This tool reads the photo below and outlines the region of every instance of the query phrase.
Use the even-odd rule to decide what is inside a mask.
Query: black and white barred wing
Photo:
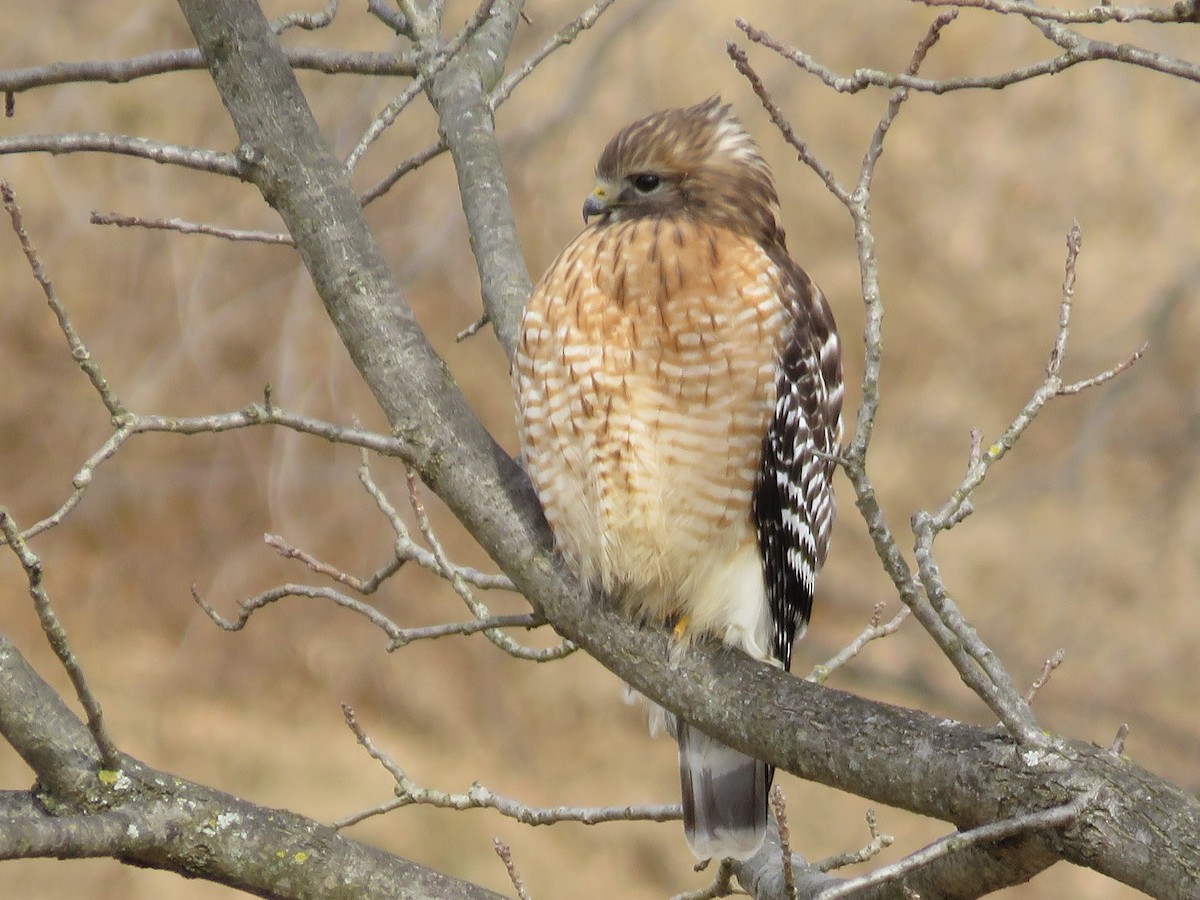
[[[832,480],[834,464],[829,455],[838,452],[842,388],[840,350],[831,312],[820,290],[797,269],[796,317],[782,353],[776,384],[776,404],[764,439],[762,463],[754,500],[754,513],[763,565],[765,585],[773,623],[772,647],[775,657],[789,669],[793,644],[807,626],[813,602],[816,574],[824,563],[834,519]]]

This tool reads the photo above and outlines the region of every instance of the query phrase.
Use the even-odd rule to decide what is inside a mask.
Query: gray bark
[[[403,445],[405,458],[556,629],[642,693],[721,740],[799,776],[967,828],[1089,797],[1080,817],[1063,828],[1022,836],[937,861],[907,879],[925,897],[969,897],[1021,880],[1059,859],[1070,859],[1159,897],[1192,897],[1200,877],[1200,803],[1122,757],[1081,742],[1057,741],[1049,751],[1020,752],[1006,733],[940,719],[800,681],[719,647],[701,646],[669,656],[666,636],[636,626],[583,589],[557,562],[536,498],[522,472],[481,425],[422,332],[363,218],[345,169],[325,146],[286,58],[257,5],[249,0],[178,0],[239,136],[239,171],[282,216],[335,327]],[[0,731],[39,774],[37,791],[0,793],[0,813],[22,826],[0,830],[0,857],[103,855],[229,884],[265,897],[483,897],[491,894],[342,837],[325,826],[284,811],[268,810],[154,770],[126,757],[117,780],[103,774],[88,732],[9,644],[0,638]],[[516,23],[519,4],[498,0],[492,16],[428,87],[458,172],[489,313],[503,345],[511,351],[520,304],[528,290],[494,142],[488,94]],[[767,856],[742,867],[759,897],[781,896]],[[894,884],[868,896],[900,896]]]
[[[32,791],[0,791],[0,859],[106,857],[224,884],[266,898],[328,898],[334,900],[380,900],[401,897],[413,900],[487,900],[500,895],[340,835],[332,828],[285,810],[267,808],[151,768],[125,755],[119,771],[105,769],[89,731],[4,636],[0,635],[0,733],[33,769],[39,780]]]
[[[558,564],[536,499],[520,468],[496,445],[469,408],[403,300],[361,215],[344,171],[325,148],[292,73],[256,5],[240,0],[179,0],[253,166],[248,175],[287,224],[334,323],[396,432],[409,446],[408,460],[553,626],[638,690],[731,746],[808,779],[965,827],[1062,804],[1084,793],[1095,799],[1077,822],[1030,845],[1036,872],[1047,850],[1160,897],[1187,897],[1200,880],[1200,802],[1119,756],[1079,742],[1059,741],[1054,751],[1023,758],[1006,734],[948,721],[799,681],[719,647],[698,647],[669,662],[665,635],[638,628],[592,597]],[[505,181],[493,154],[473,159],[463,153],[455,164],[482,169],[459,175],[460,185],[499,185]],[[493,19],[476,37],[494,41],[496,27],[512,27],[514,5],[498,1]],[[455,113],[491,121],[483,93],[473,93]],[[512,347],[511,309],[498,321],[503,344]]]

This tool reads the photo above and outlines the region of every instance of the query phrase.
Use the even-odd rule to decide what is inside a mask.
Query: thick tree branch
[[[524,2],[520,0],[500,0],[494,4],[490,20],[472,36],[464,50],[430,80],[429,97],[439,116],[441,135],[454,160],[463,208],[469,226],[483,293],[484,308],[509,359],[514,354],[519,316],[532,288],[522,252],[494,130],[494,114],[489,94],[502,77],[510,43]]]
[[[329,898],[333,900],[390,900],[398,895],[420,900],[498,900],[499,895],[342,836],[332,828],[287,811],[266,808],[156,770],[124,755],[119,770],[105,769],[87,728],[68,710],[55,691],[34,672],[13,644],[0,634],[0,733],[38,774],[37,794],[27,801],[14,792],[4,792],[0,811],[14,816],[21,826],[0,828],[0,860],[29,856],[106,856],[137,865],[165,869],[235,887],[265,898]]]
[[[252,179],[283,216],[341,335],[396,430],[413,447],[412,464],[555,627],[640,691],[724,742],[804,777],[968,827],[1054,806],[1097,790],[1097,799],[1074,824],[1050,840],[1054,853],[1154,893],[1181,893],[1200,870],[1200,804],[1177,789],[1098,748],[1071,742],[1052,751],[1018,751],[1006,736],[806,684],[726,650],[705,646],[668,658],[667,637],[638,627],[586,595],[549,552],[549,535],[527,481],[471,414],[394,287],[341,167],[326,151],[288,66],[256,6],[236,0],[180,0],[249,156],[254,160]],[[757,709],[757,716],[733,715],[732,711]],[[470,42],[455,63],[475,52]],[[1150,824],[1146,810],[1166,818]],[[864,753],[872,756],[872,766],[859,765]]]

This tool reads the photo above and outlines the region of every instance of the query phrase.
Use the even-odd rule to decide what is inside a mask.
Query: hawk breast
[[[777,266],[756,242],[725,229],[687,220],[645,218],[589,228],[567,247],[535,288],[522,321],[515,371],[519,426],[526,465],[562,553],[575,565],[581,577],[623,597],[638,612],[666,619],[677,614],[717,575],[712,567],[745,556],[759,566],[750,511],[767,423],[774,408],[780,351],[792,322]]]

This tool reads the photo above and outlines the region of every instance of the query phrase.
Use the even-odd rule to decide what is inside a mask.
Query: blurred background
[[[972,426],[994,440],[1040,382],[1056,327],[1067,229],[1077,219],[1085,236],[1067,378],[1090,377],[1149,340],[1147,359],[1113,384],[1051,404],[976,496],[976,514],[937,543],[942,570],[958,602],[1022,684],[1061,646],[1067,658],[1034,705],[1047,729],[1105,745],[1128,722],[1128,756],[1193,793],[1200,785],[1199,555],[1200,317],[1200,180],[1194,164],[1200,100],[1195,84],[1100,62],[1003,90],[912,97],[891,132],[875,184],[874,221],[886,309],[883,402],[872,450],[872,472],[893,529],[904,535],[911,512],[937,507],[962,477]],[[52,597],[123,749],[156,766],[266,804],[329,821],[389,799],[392,781],[344,728],[339,702],[355,706],[362,726],[423,786],[463,792],[473,780],[534,806],[676,802],[677,779],[672,742],[647,738],[641,709],[623,704],[619,682],[581,653],[546,667],[511,660],[478,636],[417,644],[388,655],[385,638],[360,619],[316,601],[288,600],[258,614],[241,634],[219,632],[189,598],[192,583],[220,611],[283,581],[322,581],[262,544],[268,531],[354,574],[369,575],[390,555],[392,533],[356,480],[357,453],[280,430],[254,429],[217,436],[136,438],[99,471],[83,503],[62,526],[36,539]],[[249,185],[107,154],[0,157],[57,290],[117,394],[133,411],[182,415],[230,411],[258,399],[268,381],[281,407],[386,430],[290,248],[88,224],[91,210],[277,230],[280,222]],[[546,61],[499,112],[497,122],[529,268],[537,276],[576,230],[597,152],[616,129],[651,110],[723,94],[758,138],[779,179],[792,252],[831,296],[848,350],[849,417],[857,407],[862,308],[849,217],[780,138],[724,53],[728,39],[745,44],[726,2],[617,3],[592,32]],[[492,837],[508,842],[532,896],[659,898],[702,885],[676,823],[526,828],[496,814],[408,808],[352,828],[351,835],[511,895]],[[111,432],[106,414],[75,365],[8,228],[0,236],[0,501],[27,527],[66,500],[75,471]],[[506,361],[488,330],[460,344],[453,337],[480,314],[479,290],[449,157],[439,157],[368,208],[368,215],[418,316],[478,412],[506,447],[515,448]],[[205,73],[179,73],[122,85],[66,85],[20,94],[2,134],[104,131],[229,151],[236,137]],[[130,0],[93,4],[48,0],[7,8],[0,68],[129,56],[192,43],[175,4]],[[902,69],[934,14],[902,0],[739,3],[737,13],[837,70]],[[991,718],[914,621],[833,676],[838,688],[985,725]],[[750,59],[813,151],[844,181],[852,181],[887,94],[839,95],[760,46]],[[808,637],[795,656],[801,674],[859,633],[877,602],[898,608],[842,480],[841,515]],[[0,865],[0,896],[15,898],[223,898],[235,891],[107,862],[20,861]],[[926,75],[990,74],[1055,55],[1024,20],[965,12],[930,55]],[[866,844],[866,801],[786,777],[794,847],[814,859]],[[403,81],[302,73],[301,82],[335,152],[344,156]],[[452,590],[410,565],[373,598],[402,626],[467,618]],[[0,627],[58,688],[68,686],[41,637],[19,567],[0,552]],[[361,191],[436,138],[436,119],[419,99],[368,153],[354,180]],[[1135,892],[1063,863],[1003,898],[1128,898]],[[287,33],[291,44],[386,50],[399,46],[356,2],[318,34]],[[530,2],[511,59],[514,67],[585,5],[580,0]],[[945,824],[880,807],[879,826],[899,839],[880,859],[890,862],[948,830]],[[1167,27],[1088,32],[1196,58],[1195,46]],[[431,498],[434,522],[458,562],[494,567]],[[24,788],[33,776],[9,748],[0,746],[0,784]],[[380,459],[372,470],[397,505],[405,505],[403,467]],[[493,596],[494,612],[526,611],[522,597]],[[469,16],[471,5],[450,0],[448,30]],[[271,0],[268,16],[297,8]]]

